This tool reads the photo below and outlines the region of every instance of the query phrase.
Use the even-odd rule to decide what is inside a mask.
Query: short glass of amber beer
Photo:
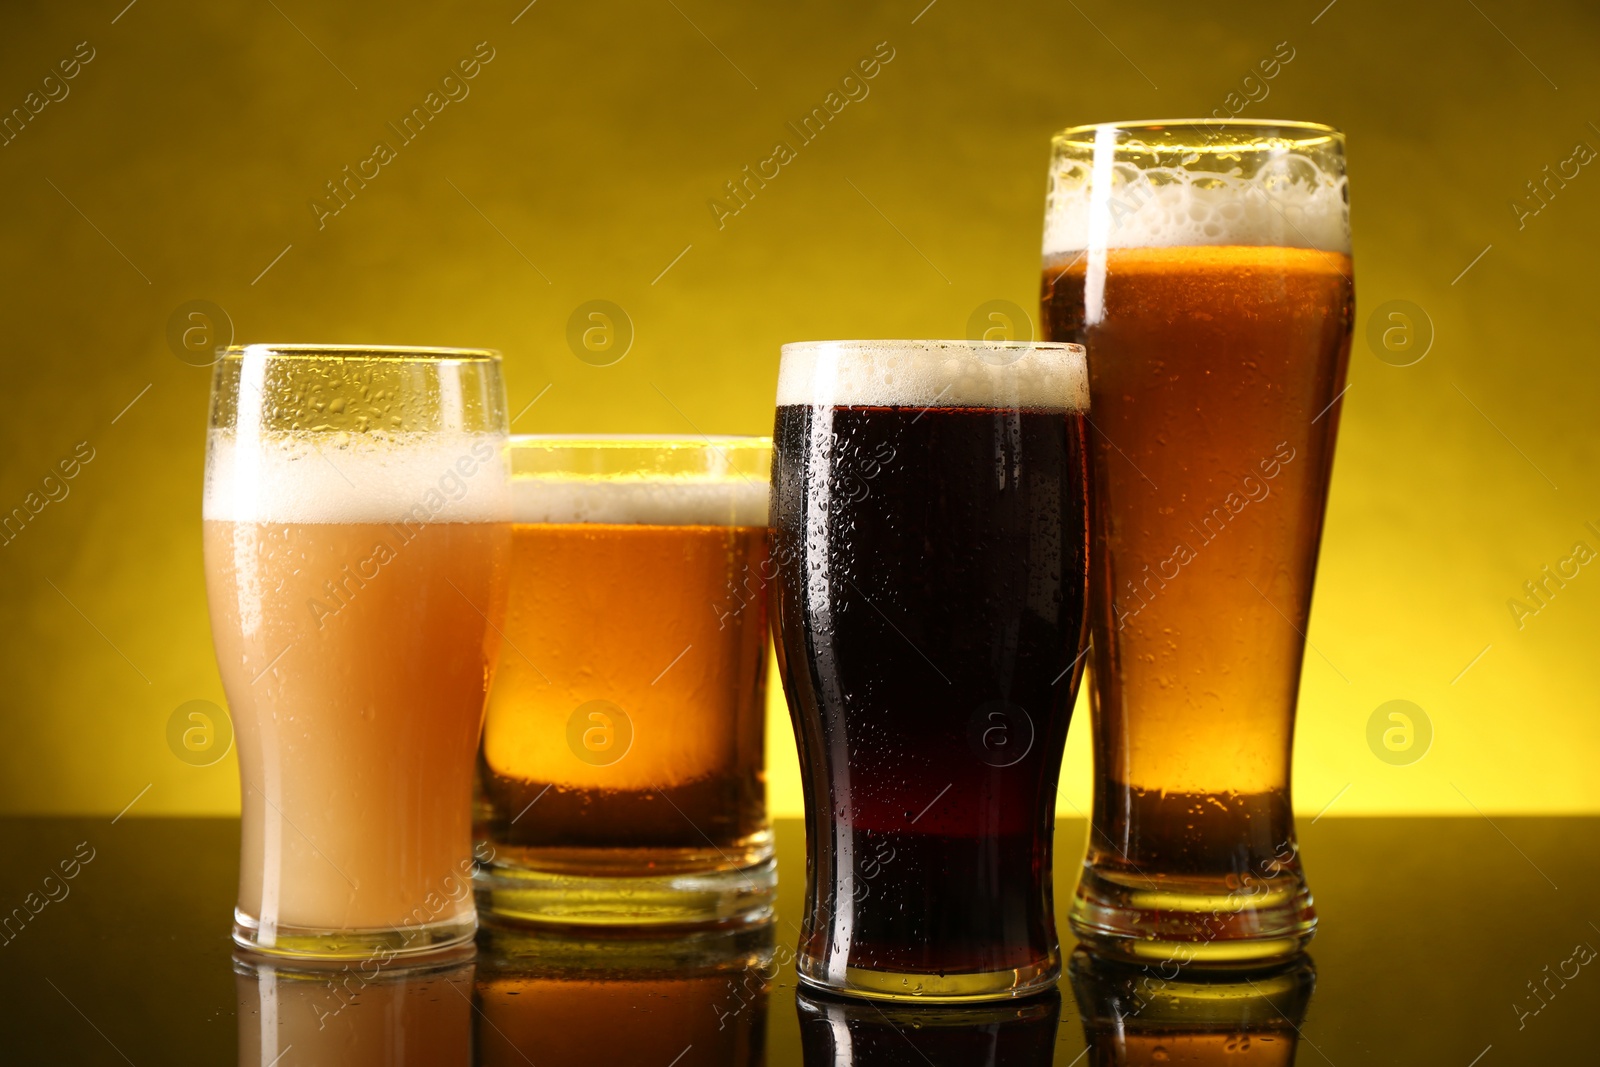
[[[481,909],[505,921],[601,927],[736,924],[769,916],[776,876],[765,798],[766,586],[769,580],[767,513],[770,440],[756,437],[512,437],[513,565],[500,672],[491,694],[479,760],[477,830],[486,861],[477,881]]]
[[[471,780],[488,685],[496,660],[511,545],[508,431],[499,356],[490,351],[295,345],[251,345],[227,350],[214,368],[203,508],[204,552],[213,640],[237,738],[242,798],[241,874],[233,937],[244,948],[284,957],[389,959],[469,940],[477,927],[472,897]]]
[[[1290,795],[1291,737],[1352,326],[1353,290],[1343,136],[1330,127],[1296,122],[1195,121],[1084,126],[1055,137],[1045,227],[1042,297],[1047,336],[1088,346],[1091,399],[1091,707],[1096,778],[1089,847],[1070,917],[1080,941],[1112,954],[1224,964],[1260,963],[1293,954],[1309,940],[1316,923],[1296,844]]]
[[[956,341],[848,341],[784,345],[779,375],[773,474],[775,613],[780,663],[801,759],[808,845],[807,900],[796,971],[807,984],[851,996],[936,1003],[1004,999],[1047,988],[1060,973],[1050,874],[1056,785],[1083,656],[1087,538],[1082,416],[1089,399],[1080,345]]]

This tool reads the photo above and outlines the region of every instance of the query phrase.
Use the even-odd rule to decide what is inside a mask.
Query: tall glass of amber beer
[[[478,833],[486,862],[477,882],[483,911],[516,922],[602,927],[738,924],[769,915],[776,876],[765,798],[766,587],[772,576],[766,548],[770,440],[756,437],[512,437],[513,565],[501,671],[491,694],[479,762]]]
[[[498,354],[489,351],[252,344],[226,351],[214,370],[203,508],[204,552],[213,641],[238,740],[242,798],[241,874],[233,938],[246,949],[287,957],[387,959],[471,939],[476,923],[472,897],[471,780],[488,685],[496,660],[511,539],[506,407]]]
[[[1173,958],[1221,964],[1261,962],[1292,954],[1310,938],[1316,921],[1296,846],[1290,797],[1291,744],[1313,584],[1352,328],[1353,290],[1343,136],[1326,126],[1293,122],[1194,122],[1095,125],[1068,129],[1054,138],[1044,242],[1042,301],[1048,337],[1087,345],[1090,383],[1092,714],[1096,777],[1090,844],[1070,917],[1079,939],[1104,951],[1142,958]]]

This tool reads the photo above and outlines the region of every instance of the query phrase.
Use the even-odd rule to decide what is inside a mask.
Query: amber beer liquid
[[[590,924],[691,922],[729,918],[766,907],[773,877],[764,770],[767,546],[767,443],[762,439],[683,440],[515,438],[513,574],[500,673],[490,701],[480,758],[480,833],[496,853],[484,892],[485,908],[512,919]]]
[[[1091,839],[1072,919],[1080,937],[1138,955],[1145,939],[1188,941],[1193,959],[1225,961],[1283,954],[1309,938],[1314,919],[1295,844],[1289,778],[1294,713],[1352,324],[1353,286],[1339,136],[1320,127],[1280,131],[1160,127],[1117,133],[1070,130],[1058,137],[1042,284],[1046,336],[1088,346],[1092,422],[1091,685],[1096,783]]]

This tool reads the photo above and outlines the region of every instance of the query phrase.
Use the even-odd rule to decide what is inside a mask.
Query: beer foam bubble
[[[1237,168],[1229,173],[1191,171],[1182,167],[1141,168],[1117,161],[1102,173],[1085,161],[1062,161],[1052,173],[1047,205],[1043,251],[1047,258],[1094,248],[1135,248],[1234,245],[1303,248],[1348,254],[1351,246],[1346,179],[1326,172],[1305,155],[1287,152],[1275,156],[1248,178]]]
[[[513,516],[517,523],[653,525],[766,526],[768,522],[768,483],[766,477],[725,477],[652,475],[592,477],[541,474],[518,475],[512,481]]]
[[[402,434],[272,433],[242,435],[230,430],[211,430],[208,443],[203,510],[204,519],[240,522],[299,523],[472,522],[509,521],[511,504],[509,462],[503,437],[468,433]]]
[[[1082,346],[1061,344],[989,343],[977,341],[924,341],[884,340],[797,343],[783,346],[777,393],[777,405],[1020,408],[1072,411],[1088,410],[1089,397],[1085,356]]]

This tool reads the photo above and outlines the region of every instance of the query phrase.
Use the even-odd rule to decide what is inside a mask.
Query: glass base
[[[330,930],[278,925],[268,934],[263,934],[260,921],[235,908],[232,935],[233,942],[241,948],[265,957],[305,960],[356,960],[377,959],[385,961],[398,957],[414,957],[443,951],[472,941],[478,927],[475,914],[420,926],[393,928]]]
[[[1144,879],[1133,884],[1085,866],[1069,915],[1070,926],[1080,942],[1100,955],[1140,962],[1165,961],[1214,967],[1263,967],[1290,959],[1305,949],[1315,932],[1316,919],[1310,890],[1298,873],[1259,883],[1253,893],[1234,889],[1218,880],[1159,879],[1154,886]]]
[[[1060,974],[1059,956],[1027,967],[990,972],[940,973],[892,971],[847,967],[842,982],[827,975],[822,961],[802,954],[797,960],[797,975],[805,985],[841,996],[882,1001],[954,1004],[1009,1000],[1033,995],[1055,986]]]
[[[498,920],[518,923],[600,927],[737,925],[764,921],[772,916],[777,879],[776,860],[769,855],[750,865],[731,869],[624,876],[540,870],[497,862],[480,866],[474,881],[479,911]]]

